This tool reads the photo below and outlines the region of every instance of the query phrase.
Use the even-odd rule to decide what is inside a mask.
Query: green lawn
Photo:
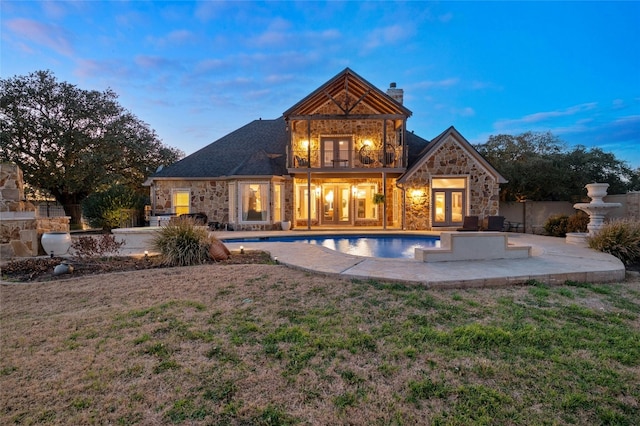
[[[190,276],[183,267],[167,282],[131,293],[125,282],[76,281],[38,286],[39,298],[58,300],[60,308],[20,307],[19,298],[35,297],[18,286],[2,286],[2,299],[11,303],[0,316],[2,355],[0,366],[1,423],[6,424],[185,424],[280,425],[290,424],[455,425],[640,425],[640,282],[601,285],[573,283],[552,287],[533,282],[528,285],[501,289],[429,290],[412,285],[363,281],[350,281],[316,276],[274,265],[260,265],[229,280],[198,279],[185,290],[175,289]],[[173,284],[171,291],[157,288]]]

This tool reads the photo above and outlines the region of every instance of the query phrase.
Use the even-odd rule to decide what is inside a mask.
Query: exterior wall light
[[[412,199],[417,200],[424,197],[424,191],[417,189],[415,189],[411,191],[411,195]]]

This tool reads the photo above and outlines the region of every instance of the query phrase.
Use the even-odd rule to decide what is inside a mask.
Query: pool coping
[[[522,259],[507,259],[439,262],[426,263],[413,259],[372,258],[340,253],[321,246],[303,243],[289,242],[229,242],[224,244],[232,251],[239,251],[241,244],[247,250],[265,250],[281,264],[301,270],[355,279],[369,279],[420,284],[430,288],[461,288],[494,287],[525,283],[533,280],[547,284],[562,284],[567,281],[604,283],[625,281],[626,275],[624,264],[614,256],[588,248],[566,243],[562,238],[516,233],[506,233],[510,244],[532,246],[531,257]],[[215,236],[223,241],[227,238],[257,238],[261,236],[352,235],[366,234],[371,235],[407,235],[438,236],[440,232],[352,230],[348,231],[327,230],[323,231],[215,232]]]

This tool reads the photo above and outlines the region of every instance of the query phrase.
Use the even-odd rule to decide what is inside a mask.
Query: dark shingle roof
[[[423,151],[431,142],[416,135],[412,132],[406,132],[406,144],[409,148],[408,159],[408,167],[410,167],[420,158]]]
[[[286,166],[286,148],[288,141],[285,121],[283,117],[273,120],[256,120],[227,135],[192,154],[154,174],[151,178],[218,178],[228,176],[282,176],[288,174]],[[409,167],[415,163],[430,142],[410,132],[406,133],[406,142],[409,148],[408,160]]]
[[[249,175],[262,176],[283,175],[287,174],[286,165],[286,157],[287,134],[284,117],[273,120],[256,120],[238,129],[192,154],[156,173],[152,178],[201,178],[231,176],[245,176]]]

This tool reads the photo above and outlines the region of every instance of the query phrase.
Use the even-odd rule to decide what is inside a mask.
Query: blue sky
[[[164,143],[190,154],[256,118],[277,119],[288,108],[347,67],[384,91],[392,81],[405,91],[405,106],[414,111],[407,128],[430,140],[453,124],[471,143],[484,143],[491,134],[517,134],[527,131],[550,131],[571,145],[599,146],[635,168],[640,166],[640,2],[277,2],[97,1],[1,1],[1,32],[0,75],[5,78],[49,68],[60,79],[86,89],[115,89],[121,104],[155,129]]]

